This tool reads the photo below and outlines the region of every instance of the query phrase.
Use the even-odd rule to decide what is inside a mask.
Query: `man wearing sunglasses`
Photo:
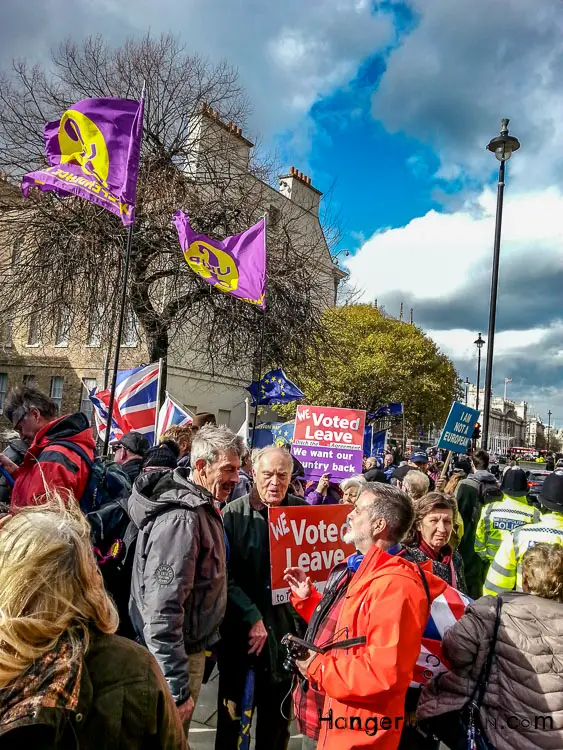
[[[0,453],[0,466],[11,475],[15,482],[12,490],[10,504],[12,508],[35,504],[50,490],[62,490],[63,498],[68,491],[79,500],[85,490],[89,475],[89,467],[83,455],[93,462],[95,445],[88,419],[81,412],[61,417],[57,417],[58,409],[54,401],[37,389],[25,387],[16,387],[7,395],[4,412],[21,438],[31,444],[20,467]],[[67,445],[74,444],[76,450]]]

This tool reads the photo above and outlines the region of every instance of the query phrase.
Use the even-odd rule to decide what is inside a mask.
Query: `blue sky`
[[[563,172],[563,4],[558,0],[309,0],[159,0],[97,0],[73,0],[71,15],[64,0],[3,0],[0,6],[0,65],[7,66],[12,56],[27,56],[44,63],[51,47],[68,34],[78,41],[86,34],[101,33],[110,45],[119,45],[126,37],[175,31],[191,52],[236,65],[254,108],[244,132],[278,152],[283,170],[293,165],[310,175],[316,188],[329,193],[343,229],[340,262],[350,273],[350,282],[369,302],[375,298],[395,315],[401,302],[415,310],[415,320],[454,360],[462,378],[475,376],[474,340],[478,331],[486,332],[495,204],[495,158],[484,149],[489,139],[498,133],[501,117],[511,117],[510,127],[523,146],[508,164],[493,389],[501,394],[505,376],[513,379],[508,391],[516,400],[527,399],[545,416],[551,407],[557,424],[563,424],[563,191],[560,183]]]

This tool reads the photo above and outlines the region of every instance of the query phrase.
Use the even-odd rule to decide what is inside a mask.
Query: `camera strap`
[[[366,636],[360,636],[330,643],[325,645],[323,648],[324,653],[334,649],[346,649],[355,646],[361,645],[365,645],[367,641]]]

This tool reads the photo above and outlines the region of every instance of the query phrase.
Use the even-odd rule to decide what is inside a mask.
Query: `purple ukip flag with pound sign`
[[[44,129],[47,160],[50,166],[24,175],[21,186],[23,194],[27,197],[30,188],[36,187],[44,191],[53,191],[62,196],[74,195],[101,206],[119,217],[125,226],[133,225],[142,133],[144,100],[138,101],[115,98],[101,98],[80,100],[64,113],[60,120],[47,123]]]

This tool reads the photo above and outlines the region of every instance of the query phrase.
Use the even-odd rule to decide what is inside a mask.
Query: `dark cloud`
[[[522,142],[522,151],[511,163],[511,170],[529,186],[544,186],[559,177],[563,161],[563,152],[559,146],[563,132],[560,114],[563,103],[560,75],[563,59],[563,6],[559,0],[494,0],[407,0],[408,5],[417,13],[418,25],[389,55],[386,72],[373,96],[373,115],[392,132],[404,132],[434,147],[446,165],[455,164],[463,166],[470,175],[479,174],[483,180],[494,171],[495,160],[485,152],[486,143],[498,133],[501,117],[511,117],[511,128]]]
[[[526,330],[537,327],[544,327],[563,316],[561,308],[561,291],[563,287],[563,268],[552,250],[543,252],[541,246],[530,251],[512,255],[501,266],[499,276],[499,290],[497,304],[497,330]],[[483,264],[470,270],[464,285],[452,292],[444,289],[440,297],[419,299],[407,290],[399,290],[381,295],[381,302],[390,310],[398,310],[402,301],[406,308],[414,308],[417,323],[424,328],[435,330],[449,330],[453,329],[486,330],[488,323],[490,296],[491,268]]]

